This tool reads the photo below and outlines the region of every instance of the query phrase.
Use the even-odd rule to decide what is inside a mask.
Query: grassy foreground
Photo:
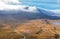
[[[24,39],[24,31],[29,30],[29,32],[32,32],[30,34],[26,34],[26,39],[60,39],[60,27],[58,26],[57,28],[56,26],[44,21],[38,20],[33,20],[35,21],[31,21],[27,23],[25,23],[21,25],[17,25],[17,27],[15,31],[13,28],[8,28],[10,27],[6,28],[7,27],[3,28],[0,28],[0,39]],[[1,24],[0,26],[2,26]]]

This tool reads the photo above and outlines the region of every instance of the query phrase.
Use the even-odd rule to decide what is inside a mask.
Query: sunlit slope
[[[45,39],[46,38],[51,39],[55,39],[56,34],[55,36],[56,33],[58,36],[60,36],[60,28],[59,30],[60,26],[56,26],[50,23],[50,21],[47,22],[43,20],[31,20],[33,21],[29,21],[28,23],[21,24],[23,25],[18,25],[17,30],[18,33],[22,33],[23,35],[25,33],[31,36],[37,36],[38,39]],[[60,38],[60,37],[57,37],[59,38]]]

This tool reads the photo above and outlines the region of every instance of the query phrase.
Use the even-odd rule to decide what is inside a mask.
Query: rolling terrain
[[[26,11],[18,10],[19,11],[13,10],[0,10],[0,39],[23,39],[24,38],[24,34],[26,34],[27,38],[28,39],[60,39],[60,25],[56,25],[52,22],[60,22],[60,16],[57,14],[53,12],[41,9],[36,8],[36,12],[32,11],[34,12],[31,12],[27,11],[29,8],[30,7],[27,7],[23,9],[26,10]]]

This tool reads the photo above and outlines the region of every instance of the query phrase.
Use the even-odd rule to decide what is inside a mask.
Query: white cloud
[[[0,2],[2,2],[6,4],[19,4],[22,3],[18,1],[20,0],[0,0]]]
[[[60,10],[49,10],[51,11],[58,14],[59,12],[60,14]]]
[[[28,9],[23,9],[24,11],[29,12],[38,12],[37,7],[33,6],[28,6]],[[26,8],[26,7],[25,6],[25,8]]]
[[[37,8],[34,6],[30,6],[18,5],[17,4],[18,4],[22,3],[18,1],[20,0],[0,0],[0,10],[20,10],[30,12],[37,12]],[[17,5],[14,5],[10,3],[14,3]],[[28,9],[24,9],[27,7],[28,7]]]
[[[54,16],[59,16],[60,18],[60,10],[49,10],[52,11],[54,14]]]
[[[18,4],[22,3],[18,1],[20,0],[0,0],[0,10],[11,9],[16,9],[20,7],[20,5],[17,5]],[[14,3],[15,4],[17,4],[15,5],[12,4]]]

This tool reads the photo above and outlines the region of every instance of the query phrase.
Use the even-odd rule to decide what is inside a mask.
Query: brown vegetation
[[[60,39],[60,26],[56,26],[56,25],[51,24],[51,22],[53,22],[52,20],[30,20],[30,21],[28,21],[27,23],[20,24],[16,25],[17,27],[15,29],[11,28],[10,25],[7,25],[7,24],[3,24],[3,26],[6,26],[6,27],[3,28],[0,28],[0,39],[23,39],[23,37],[25,33],[27,35],[27,39]],[[2,26],[1,23],[0,26]],[[8,27],[7,26],[8,26]]]
[[[47,21],[45,20],[34,20],[30,21],[27,23],[22,24],[21,27],[19,24],[18,26],[20,27],[17,27],[17,31],[23,33],[25,33],[23,32],[29,30],[31,36],[35,36],[39,39],[55,39],[55,34],[59,35],[60,37],[60,26],[56,26],[50,23],[50,21],[45,22]]]

